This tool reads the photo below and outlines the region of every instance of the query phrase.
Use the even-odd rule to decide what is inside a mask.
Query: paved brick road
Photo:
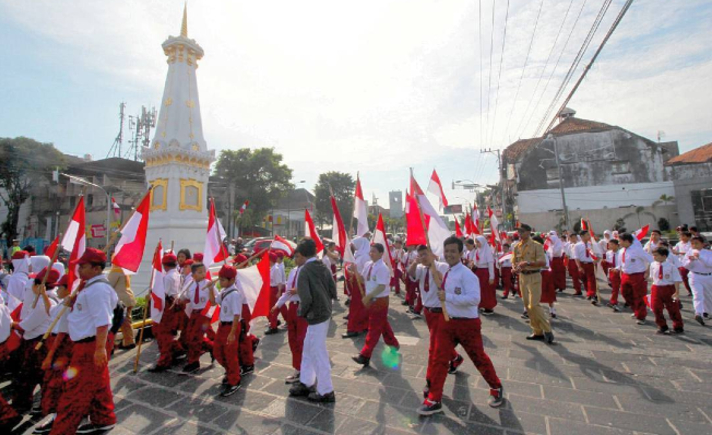
[[[448,377],[445,390],[445,414],[421,419],[414,411],[421,401],[427,351],[427,330],[423,320],[410,320],[397,298],[393,299],[389,318],[402,345],[399,368],[388,368],[374,355],[373,367],[361,370],[350,359],[363,344],[363,336],[354,341],[342,339],[344,307],[337,304],[328,339],[337,398],[335,405],[313,405],[304,399],[289,399],[283,379],[292,372],[286,333],[264,337],[258,351],[256,374],[243,379],[243,389],[229,398],[218,398],[223,371],[219,366],[209,366],[209,355],[202,358],[203,369],[196,376],[182,376],[176,371],[153,375],[145,371],[156,360],[156,345],[145,345],[138,376],[131,373],[135,351],[118,353],[110,363],[119,425],[111,434],[212,434],[216,433],[263,434],[393,434],[412,433],[435,434],[496,434],[511,433],[560,434],[712,434],[712,327],[703,328],[690,320],[691,298],[684,297],[685,336],[655,336],[655,325],[637,326],[627,312],[615,313],[564,294],[558,306],[559,318],[553,321],[557,340],[555,347],[524,340],[530,328],[519,316],[522,307],[519,300],[500,301],[496,315],[482,320],[486,347],[504,383],[507,399],[505,406],[496,410],[487,407],[488,388],[469,361],[457,375]]]

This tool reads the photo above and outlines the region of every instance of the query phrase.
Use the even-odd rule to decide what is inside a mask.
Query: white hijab
[[[31,256],[30,260],[32,268],[32,273],[36,274],[43,270],[44,268],[48,267],[51,261],[50,256],[42,255]]]
[[[370,242],[367,238],[363,237],[356,237],[352,242],[356,250],[354,254],[359,273],[362,273],[365,265],[370,259],[369,255],[370,249]]]
[[[555,253],[561,254],[559,253],[561,253],[563,249],[563,245],[556,233],[552,234],[550,232],[549,239],[551,242],[551,244],[549,248],[549,252],[553,257]]]
[[[24,273],[29,274],[29,270],[30,268],[31,262],[29,257],[25,257],[21,259],[12,259],[13,269],[13,273]]]
[[[482,235],[477,235],[476,239],[480,244],[480,248],[477,248],[477,253],[479,256],[479,263],[494,263],[494,257],[490,246],[487,241],[486,237]]]

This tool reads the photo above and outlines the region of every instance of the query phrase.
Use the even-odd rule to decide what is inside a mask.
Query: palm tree
[[[653,222],[656,222],[657,220],[656,216],[653,213],[645,211],[645,207],[640,206],[636,207],[636,208],[634,213],[630,213],[624,216],[623,215],[623,219],[626,219],[635,215],[637,215],[638,220],[640,229],[642,226],[641,218],[641,214],[647,215],[653,218]]]

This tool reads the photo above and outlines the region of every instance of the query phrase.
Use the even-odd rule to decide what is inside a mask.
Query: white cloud
[[[480,177],[476,182],[492,182],[496,176],[495,158],[478,153],[481,147],[499,148],[517,139],[520,124],[525,136],[532,134],[600,7],[600,2],[588,2],[552,82],[529,124],[520,123],[527,104],[542,92],[544,83],[533,94],[570,0],[545,0],[516,106],[514,101],[540,1],[512,0],[496,121],[494,117],[495,87],[497,82],[505,2],[482,0],[482,67],[480,67],[478,2],[462,0],[424,1],[370,1],[351,3],[327,1],[189,2],[189,32],[206,50],[198,72],[205,135],[209,146],[219,148],[273,146],[283,154],[297,177],[313,185],[319,172],[331,169],[362,173],[366,190],[386,199],[388,190],[405,188],[409,166],[415,166],[422,184],[426,184],[432,166],[437,166],[446,185],[453,179]],[[704,0],[675,0],[661,8],[657,1],[635,3],[570,105],[583,117],[612,123],[653,138],[658,129],[666,131],[668,140],[681,139],[683,149],[709,142],[709,104],[701,89],[708,89],[712,68],[709,52],[711,7]],[[0,2],[0,12],[27,32],[47,40],[38,56],[60,56],[76,70],[77,81],[90,74],[110,86],[159,99],[167,69],[160,44],[179,30],[183,1],[148,1],[98,2],[87,0],[69,1]],[[582,2],[575,0],[544,76],[550,72]],[[624,1],[615,0],[583,63],[587,61]],[[115,121],[112,113],[105,128],[107,139],[115,135]],[[490,34],[495,38],[490,79]],[[494,33],[490,22],[492,4],[496,5]],[[87,138],[84,147],[97,143],[97,138]],[[480,97],[480,69],[485,93]],[[129,107],[147,103],[129,100]],[[78,112],[97,108],[77,107]]]

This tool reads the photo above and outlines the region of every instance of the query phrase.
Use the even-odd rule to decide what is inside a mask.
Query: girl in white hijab
[[[8,281],[7,290],[8,295],[4,296],[11,311],[14,311],[24,299],[24,294],[29,282],[29,275],[31,263],[29,255],[26,251],[18,251],[14,253],[12,258],[13,272]]]
[[[475,240],[477,248],[474,254],[474,264],[476,268],[475,273],[479,280],[481,292],[481,299],[479,307],[483,315],[490,315],[494,313],[494,308],[497,304],[495,288],[495,282],[494,265],[495,259],[492,250],[484,236],[478,235]]]
[[[362,302],[361,288],[353,269],[346,268],[346,284],[349,290],[350,297],[347,330],[342,336],[342,338],[353,338],[368,329],[368,314]],[[370,241],[364,237],[357,237],[352,242],[352,246],[356,263],[354,269],[361,275],[364,271],[365,264],[369,261]]]

